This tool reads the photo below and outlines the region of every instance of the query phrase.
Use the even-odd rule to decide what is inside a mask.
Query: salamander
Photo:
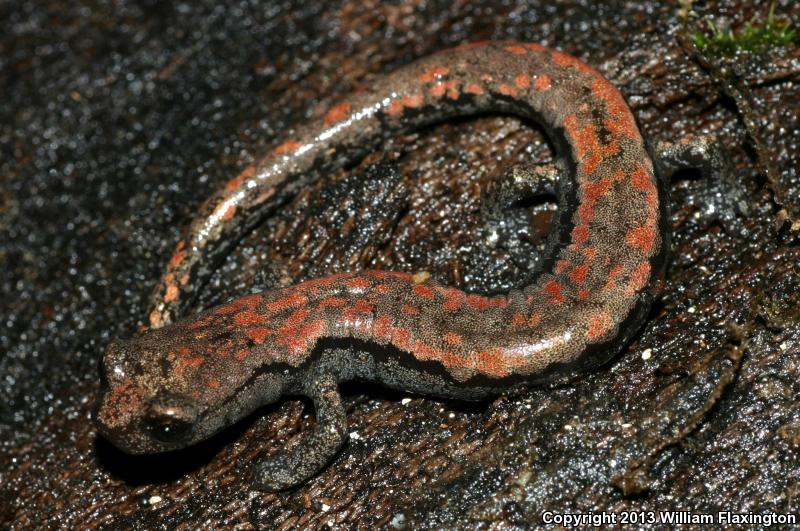
[[[324,115],[281,142],[258,162],[248,167],[205,202],[176,249],[155,292],[149,314],[150,329],[131,339],[113,341],[102,359],[105,387],[95,415],[100,432],[120,449],[133,454],[166,451],[190,445],[208,437],[260,407],[287,395],[305,395],[313,401],[317,421],[313,432],[293,448],[256,464],[253,479],[255,488],[274,491],[300,484],[321,470],[346,441],[346,418],[337,386],[342,381],[367,380],[414,393],[466,400],[482,400],[516,387],[572,377],[606,362],[637,332],[662,284],[668,246],[667,203],[663,184],[633,116],[621,94],[598,71],[570,55],[532,43],[486,42],[466,45],[433,54],[377,80],[370,88],[330,107]],[[424,274],[384,271],[344,272],[246,296],[179,320],[202,285],[230,248],[247,232],[318,175],[357,161],[387,137],[452,118],[489,112],[514,114],[542,125],[565,164],[556,186],[558,210],[538,274],[531,284],[498,297],[472,294],[436,282]],[[690,164],[699,152],[697,142],[669,144],[670,160]]]

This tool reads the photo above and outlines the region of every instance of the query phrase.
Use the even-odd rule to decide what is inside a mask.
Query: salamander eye
[[[195,408],[184,399],[176,396],[159,396],[151,402],[144,417],[144,424],[148,432],[157,440],[166,443],[177,443],[187,439],[196,421],[197,416]]]

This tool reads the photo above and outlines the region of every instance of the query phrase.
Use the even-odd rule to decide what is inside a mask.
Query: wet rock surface
[[[205,528],[440,527],[525,527],[540,523],[542,512],[665,510],[800,513],[800,265],[796,235],[776,222],[778,208],[756,167],[756,155],[734,102],[676,41],[684,23],[675,7],[652,3],[532,2],[225,2],[44,2],[10,2],[0,6],[0,176],[0,525],[7,527]],[[413,59],[462,42],[492,38],[540,42],[574,54],[602,71],[628,99],[647,137],[658,141],[714,132],[729,149],[751,209],[736,231],[712,218],[698,199],[704,182],[690,171],[672,179],[672,260],[665,292],[636,339],[611,364],[567,386],[529,389],[488,403],[468,404],[408,396],[368,385],[350,384],[345,389],[351,441],[321,475],[292,491],[270,495],[249,489],[250,464],[307,434],[315,422],[309,404],[283,400],[205,443],[170,455],[128,457],[97,436],[89,415],[99,386],[97,361],[110,338],[131,335],[144,319],[148,295],[194,209],[213,190],[311,116],[317,116],[350,91]],[[241,242],[199,298],[198,309],[263,286],[287,284],[339,271],[374,268],[421,272],[476,293],[497,293],[529,280],[555,208],[548,200],[515,206],[499,222],[481,216],[482,191],[510,165],[553,160],[547,140],[538,126],[500,115],[453,121],[393,139],[353,168],[322,177]],[[792,46],[723,59],[753,94],[753,109],[786,197],[798,201],[800,137],[800,51]],[[696,14],[736,27],[767,14],[763,2],[708,2]],[[797,21],[800,6],[779,0],[775,12]]]

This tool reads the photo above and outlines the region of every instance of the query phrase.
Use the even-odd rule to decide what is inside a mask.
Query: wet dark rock
[[[659,2],[194,2],[18,1],[0,5],[0,406],[0,527],[210,528],[439,527],[525,526],[540,523],[542,511],[714,510],[796,512],[800,479],[800,252],[794,235],[778,227],[774,205],[736,106],[706,71],[688,57],[676,40],[683,24],[676,7]],[[664,295],[633,342],[610,365],[565,387],[532,389],[479,405],[437,401],[357,384],[346,387],[351,440],[325,472],[294,491],[270,495],[249,490],[251,461],[295,441],[314,425],[307,405],[285,400],[205,443],[172,455],[131,458],[97,437],[89,416],[99,384],[97,362],[112,337],[131,335],[144,319],[147,299],[182,228],[208,194],[298,125],[380,74],[444,47],[486,38],[513,38],[556,46],[598,67],[626,95],[647,136],[657,141],[713,132],[728,146],[752,208],[741,235],[708,218],[696,200],[703,183],[689,173],[672,181],[673,257]],[[423,272],[472,292],[493,293],[523,284],[529,277],[553,211],[548,201],[523,205],[492,229],[481,216],[481,189],[513,164],[551,161],[553,154],[539,128],[511,117],[490,116],[456,121],[393,139],[354,168],[323,177],[243,241],[210,282],[199,302],[207,306],[264,285],[280,285],[347,269],[376,268]],[[800,51],[790,47],[736,57],[736,73],[754,94],[753,108],[788,198],[798,202],[800,137]],[[766,9],[763,2],[703,2],[698,17],[719,16],[740,27]],[[792,20],[800,19],[800,4],[778,0],[775,11]]]

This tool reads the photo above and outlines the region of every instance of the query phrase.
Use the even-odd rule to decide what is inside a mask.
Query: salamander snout
[[[155,439],[163,443],[173,444],[185,441],[191,437],[193,428],[197,422],[198,414],[196,407],[187,399],[179,395],[168,393],[162,393],[153,398],[149,403],[143,418],[144,424],[149,434]]]

